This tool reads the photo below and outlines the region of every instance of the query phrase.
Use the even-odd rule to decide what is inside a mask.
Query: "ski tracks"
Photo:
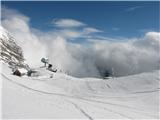
[[[140,111],[138,112],[143,112],[141,111],[139,109],[123,105],[116,104],[108,102],[104,102],[96,100],[92,100],[90,99],[72,96],[67,95],[58,93],[52,93],[38,90],[34,89],[20,83],[18,83],[10,79],[3,74],[1,73],[2,76],[11,82],[25,88],[30,90],[33,91],[38,92],[44,94],[52,95],[56,95],[64,97],[71,98],[75,99],[84,100],[83,103],[85,103],[84,101],[92,102],[88,104],[92,105],[90,104],[92,103],[107,104],[105,105],[109,104],[107,105],[122,107],[127,108],[133,110],[138,110],[137,112]],[[75,103],[72,102],[66,99],[66,101],[67,101],[73,105],[74,105],[74,107],[78,110],[85,116],[90,120],[93,120],[93,118],[80,107]],[[100,109],[101,108],[113,113],[118,114],[123,117],[130,119],[134,119],[121,113],[117,112],[114,110],[104,107],[97,105],[94,104],[93,106]],[[147,115],[147,112],[146,115],[146,116],[151,116],[149,114]],[[153,116],[151,114],[152,118]]]
[[[88,113],[84,111],[81,107],[74,103],[68,100],[65,101],[67,101],[73,105],[74,105],[74,107],[78,110],[86,117],[90,120],[94,120]]]

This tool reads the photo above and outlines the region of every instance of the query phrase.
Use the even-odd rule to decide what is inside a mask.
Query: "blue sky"
[[[43,31],[48,31],[52,29],[54,29],[55,26],[50,23],[54,19],[60,19],[64,18],[77,20],[82,22],[97,29],[101,30],[104,32],[98,34],[101,34],[110,37],[135,37],[143,35],[145,32],[150,31],[154,31],[158,32],[159,30],[159,8],[160,2],[143,2],[134,1],[132,2],[126,2],[128,1],[122,2],[105,1],[101,2],[87,2],[83,1],[79,2],[57,2],[53,1],[43,2],[44,1],[38,2],[32,2],[34,1],[26,2],[23,1],[19,2],[13,2],[3,1],[2,4],[3,5],[9,8],[15,9],[17,10],[21,13],[29,17],[30,19],[30,25],[35,28],[39,29]]]

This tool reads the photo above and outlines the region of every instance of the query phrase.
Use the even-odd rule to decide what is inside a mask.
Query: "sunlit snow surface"
[[[159,104],[159,79],[158,75],[159,71],[153,71],[149,73],[144,73],[136,75],[124,77],[115,78],[103,80],[104,79],[88,78],[76,78],[60,73],[52,73],[48,71],[44,68],[39,68],[37,69],[39,76],[37,77],[28,77],[26,76],[20,77],[12,75],[10,68],[6,64],[2,64],[1,77],[3,81],[2,96],[2,112],[3,118],[18,118],[22,119],[29,118],[33,119],[38,118],[52,118],[56,119],[58,118],[73,119],[80,118],[93,120],[94,119],[142,119],[158,119],[159,111],[158,112]],[[49,77],[52,76],[52,78]]]

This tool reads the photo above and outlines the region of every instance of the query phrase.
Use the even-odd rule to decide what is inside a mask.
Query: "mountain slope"
[[[20,77],[14,76],[10,74],[10,70],[6,64],[2,64],[4,69],[2,74],[1,72],[1,76],[3,80],[3,85],[2,110],[3,118],[22,118],[20,119],[29,118],[64,118],[68,119],[75,118],[84,118],[92,120],[95,119],[111,118],[118,119],[141,119],[139,118],[148,119],[158,119],[159,95],[159,83],[158,72],[160,71],[155,71],[132,76],[117,78],[105,80],[92,78],[80,79],[76,78],[60,73],[54,73],[50,72],[43,68],[39,68],[37,69],[39,76],[37,77],[26,77],[28,76]]]
[[[24,59],[21,47],[17,45],[14,39],[10,34],[10,33],[1,26],[0,27],[0,49],[1,47],[0,52],[0,60],[1,60],[12,65],[22,65],[24,61]]]
[[[108,79],[86,78],[77,78],[61,73],[54,73],[49,71],[45,68],[37,68],[35,69],[37,76],[33,77],[24,76],[20,77],[12,75],[12,70],[9,68],[13,66],[26,67],[28,66],[24,63],[24,59],[22,49],[16,44],[14,39],[4,28],[0,27],[0,45],[1,51],[0,58],[1,68],[3,68],[0,72],[0,76],[3,80],[2,91],[2,112],[3,118],[18,118],[22,119],[29,118],[33,119],[34,118],[65,118],[69,119],[74,118],[83,118],[91,120],[96,119],[104,119],[108,118],[121,119],[158,119],[159,117],[158,111],[159,105],[159,70],[125,77],[114,78]]]

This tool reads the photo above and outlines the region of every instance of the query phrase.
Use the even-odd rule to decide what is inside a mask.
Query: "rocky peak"
[[[11,65],[23,66],[24,64],[24,60],[23,53],[21,47],[16,44],[15,40],[11,34],[1,26],[0,27],[0,61],[2,61],[7,63]]]

